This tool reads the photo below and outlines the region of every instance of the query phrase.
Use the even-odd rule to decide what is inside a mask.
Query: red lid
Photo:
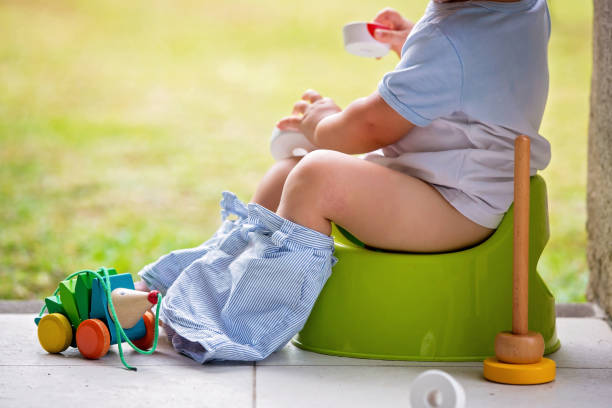
[[[373,23],[367,23],[367,28],[371,36],[374,37],[374,33],[376,29],[390,29],[390,27],[382,25],[383,24]]]

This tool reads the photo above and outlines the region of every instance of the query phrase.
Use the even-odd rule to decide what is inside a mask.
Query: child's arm
[[[316,127],[313,140],[315,145],[321,148],[336,150],[351,154],[369,152],[396,142],[405,136],[415,126],[405,119],[386,103],[376,91],[370,96],[358,99],[353,102],[342,112],[327,116],[320,121]]]
[[[312,103],[298,102],[294,108],[294,114],[303,113],[303,116],[293,116],[282,119],[277,125],[280,129],[298,129],[316,146],[320,148],[335,150],[349,154],[366,153],[391,144],[403,138],[414,126],[411,122],[405,119],[386,103],[377,92],[367,97],[358,99],[351,103],[343,112],[330,98],[322,98],[317,92],[309,90],[301,98]]]

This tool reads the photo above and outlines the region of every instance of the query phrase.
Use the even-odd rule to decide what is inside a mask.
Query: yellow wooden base
[[[555,380],[556,365],[553,360],[546,358],[542,358],[539,362],[531,364],[510,364],[501,362],[494,357],[489,357],[484,362],[484,377],[489,380],[500,383],[509,384],[525,385],[546,383]]]

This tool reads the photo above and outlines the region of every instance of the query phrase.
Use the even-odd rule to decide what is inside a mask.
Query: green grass
[[[342,50],[340,29],[345,22],[369,19],[386,4],[401,10],[408,18],[419,19],[426,1],[353,2],[316,0],[286,4],[272,0],[223,2],[182,0],[159,2],[141,1],[7,0],[0,2],[0,240],[0,298],[42,297],[52,292],[60,279],[74,270],[105,265],[132,272],[171,249],[196,245],[211,235],[219,222],[218,201],[224,188],[248,200],[272,159],[268,152],[268,138],[274,121],[287,114],[302,90],[312,87],[333,98],[342,106],[373,91],[380,77],[398,62],[392,54],[380,61],[353,57]],[[550,48],[551,88],[542,132],[553,144],[553,160],[543,174],[548,181],[552,237],[540,264],[541,271],[559,301],[583,301],[587,274],[585,255],[585,201],[588,94],[591,65],[591,5],[569,0],[554,0],[551,6],[554,31]]]

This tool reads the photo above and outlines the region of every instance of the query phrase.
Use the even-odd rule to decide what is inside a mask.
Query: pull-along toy
[[[43,349],[50,353],[59,353],[70,347],[77,347],[82,356],[89,359],[98,359],[106,355],[111,344],[117,344],[122,364],[129,370],[137,370],[126,363],[121,345],[125,341],[140,354],[152,354],[157,347],[159,326],[159,310],[162,296],[158,291],[144,292],[134,290],[134,281],[129,273],[117,274],[116,270],[102,267],[98,271],[84,270],[71,274],[61,281],[52,296],[47,297],[39,315],[34,319],[38,327],[38,339]],[[148,310],[157,303],[155,316]],[[46,308],[49,314],[42,316]]]

